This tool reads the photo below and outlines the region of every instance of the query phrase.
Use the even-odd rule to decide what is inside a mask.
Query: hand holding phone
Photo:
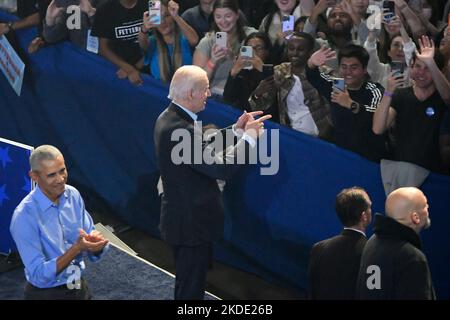
[[[240,56],[247,60],[249,60],[253,58],[253,48],[250,46],[242,46],[240,50]],[[245,67],[243,69],[249,70],[253,69],[253,66],[250,60],[245,63]]]
[[[288,15],[290,16],[283,16],[282,19],[282,32],[284,33],[289,31],[293,31],[294,30],[295,18],[293,15]]]
[[[393,1],[385,0],[383,3],[383,18],[384,22],[389,23],[395,16],[395,2]]]
[[[344,78],[334,78],[333,81],[333,87],[334,87],[343,92],[345,91],[345,82]]]
[[[150,0],[148,3],[149,18],[149,22],[154,25],[159,25],[162,23],[161,6],[161,1],[157,0]]]
[[[225,32],[216,32],[215,39],[215,44],[218,46],[222,48],[227,48],[227,33]]]

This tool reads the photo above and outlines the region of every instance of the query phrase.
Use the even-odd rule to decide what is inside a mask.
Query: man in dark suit
[[[313,247],[311,253],[308,273],[309,277],[310,295],[312,299],[324,300],[327,299],[355,299],[356,284],[357,280],[361,257],[366,241],[365,229],[371,223],[371,201],[368,195],[364,189],[357,187],[342,190],[337,196],[336,201],[336,210],[338,217],[343,225],[344,229],[341,234],[317,243]]]
[[[386,215],[376,214],[374,221],[374,233],[367,243],[362,254],[356,290],[356,298],[366,300],[437,300],[427,259],[422,250],[422,243],[419,235],[421,231],[430,227],[431,223],[428,208],[428,200],[421,190],[414,187],[406,187],[395,190],[388,195],[385,205]]]
[[[253,118],[262,112],[244,113],[230,130],[224,129],[225,135],[231,134],[236,137],[228,148],[224,149],[222,144],[205,140],[196,114],[205,108],[207,98],[211,95],[207,73],[201,68],[194,66],[183,66],[176,71],[171,82],[169,96],[173,101],[159,117],[155,126],[154,137],[157,159],[161,175],[163,190],[160,227],[162,238],[173,247],[176,272],[175,299],[203,299],[206,285],[206,274],[212,258],[212,242],[219,239],[223,233],[224,213],[221,196],[216,179],[226,180],[236,172],[242,159],[246,159],[250,148],[254,147],[257,139],[263,132],[263,122],[271,116],[263,116],[256,120]]]

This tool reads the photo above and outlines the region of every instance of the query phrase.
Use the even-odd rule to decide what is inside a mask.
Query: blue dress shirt
[[[85,267],[82,254],[72,261],[68,268],[57,274],[57,258],[63,255],[78,239],[80,227],[88,234],[94,229],[93,220],[85,208],[84,202],[79,192],[74,187],[66,185],[65,191],[61,196],[58,204],[53,203],[38,187],[27,195],[15,209],[11,222],[10,231],[16,244],[25,267],[25,275],[28,282],[39,288],[49,288],[64,285],[81,276]],[[99,260],[100,256],[88,254],[89,258],[93,261]],[[102,253],[106,252],[105,247]]]

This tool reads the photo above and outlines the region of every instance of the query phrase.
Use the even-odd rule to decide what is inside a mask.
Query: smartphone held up
[[[161,6],[161,1],[157,0],[150,0],[148,3],[149,18],[149,22],[155,25],[159,25],[162,23]]]

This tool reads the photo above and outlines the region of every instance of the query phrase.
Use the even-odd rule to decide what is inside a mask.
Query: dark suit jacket
[[[311,253],[308,273],[309,279],[310,295],[312,299],[318,299],[322,300],[329,299],[355,299],[355,292],[361,257],[367,239],[360,233],[352,230],[344,229],[341,234],[317,243],[313,247]]]
[[[191,152],[190,163],[175,164],[171,158],[172,149],[183,141],[171,141],[172,133],[177,129],[186,129],[190,134],[187,145],[191,144],[191,150],[194,150],[194,143],[200,144],[202,152],[211,151],[211,143],[203,141],[201,132],[194,128],[194,121],[189,115],[175,104],[171,104],[158,118],[155,126],[154,137],[157,160],[164,190],[161,203],[161,212],[160,229],[163,239],[173,245],[193,246],[216,240],[222,236],[224,221],[224,213],[221,195],[216,179],[226,180],[232,176],[238,169],[240,165],[224,163],[223,162],[234,158],[242,152],[247,155],[248,142],[241,139],[225,153],[212,153],[216,162],[207,165],[203,160],[199,163],[194,163],[194,151]]]

